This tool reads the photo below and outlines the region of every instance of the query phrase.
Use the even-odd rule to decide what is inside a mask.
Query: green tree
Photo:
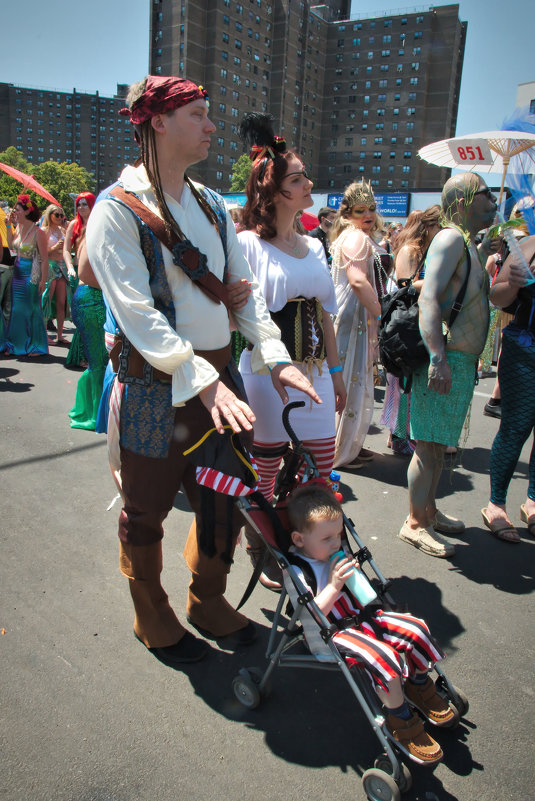
[[[35,178],[56,198],[69,218],[74,217],[74,199],[70,196],[86,191],[93,191],[94,181],[92,174],[76,163],[47,161],[35,166],[33,173]]]
[[[252,163],[247,154],[242,154],[238,160],[234,163],[232,172],[233,172],[230,188],[230,192],[244,192],[251,170]]]
[[[25,173],[30,174],[33,165],[27,161],[22,153],[13,146],[9,146],[5,151],[0,152],[0,162],[15,168]],[[23,190],[21,183],[10,177],[0,169],[0,200],[6,200],[12,207],[17,197]],[[33,195],[34,200],[38,199]]]
[[[75,163],[49,161],[36,165],[26,160],[23,154],[11,145],[4,151],[0,152],[0,162],[13,167],[29,175],[33,175],[60,203],[68,217],[74,216],[74,202],[70,194],[76,195],[84,191],[92,191],[94,186],[93,176],[84,168]],[[5,200],[13,207],[16,197],[24,191],[21,183],[0,170],[0,199]],[[47,203],[45,199],[33,192],[28,192],[40,209],[46,208]]]

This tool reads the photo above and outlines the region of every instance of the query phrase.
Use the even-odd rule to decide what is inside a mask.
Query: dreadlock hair
[[[158,208],[168,234],[177,234],[182,240],[183,234],[171,213],[166,203],[161,183],[156,144],[156,135],[150,119],[138,125],[134,125],[134,135],[140,150],[140,155],[134,165],[144,164],[149,181],[154,192]],[[185,173],[184,178],[197,202],[202,209],[210,223],[217,226],[218,222],[216,214]],[[131,85],[127,97],[127,104],[130,108],[142,95],[145,90],[147,78],[140,82]],[[164,112],[168,117],[174,114],[175,110]]]
[[[245,116],[240,126],[240,136],[251,150],[250,158],[254,159],[246,188],[246,202],[242,214],[242,223],[245,230],[255,231],[261,239],[269,240],[277,235],[275,224],[276,210],[273,197],[278,193],[286,195],[281,186],[288,169],[288,161],[293,157],[301,158],[294,151],[286,149],[286,142],[280,137],[276,137],[273,131],[273,119],[271,115],[254,112]]]

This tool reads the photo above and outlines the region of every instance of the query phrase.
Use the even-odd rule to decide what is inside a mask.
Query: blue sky
[[[144,76],[148,69],[148,31],[150,0],[92,0],[88,3],[53,0],[24,0],[19,8],[2,0],[2,40],[0,50],[0,80],[17,84],[59,89],[65,91],[76,90],[114,94],[117,83],[131,83]],[[509,4],[504,0],[460,0],[460,18],[469,22],[457,130],[458,135],[499,128],[515,108],[517,84],[535,80],[532,39],[535,28],[535,5],[532,0],[517,0]],[[375,16],[385,12],[399,13],[427,9],[430,5],[408,6],[391,2],[383,3],[366,0],[353,0],[352,11],[360,15]]]

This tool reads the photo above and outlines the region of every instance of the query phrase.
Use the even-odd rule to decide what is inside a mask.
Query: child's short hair
[[[293,492],[288,501],[288,516],[293,529],[301,533],[310,528],[313,523],[326,520],[334,520],[343,514],[341,505],[329,488],[316,484],[306,484]]]

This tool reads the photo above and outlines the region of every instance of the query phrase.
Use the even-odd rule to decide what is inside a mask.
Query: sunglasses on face
[[[494,195],[492,191],[487,187],[485,188],[480,190],[474,193],[474,196],[479,195],[486,195],[488,199],[494,200]]]
[[[84,200],[82,200],[77,203],[77,207],[88,207],[88,203]]]
[[[64,218],[65,215],[63,213],[57,212],[52,212],[52,216],[59,218]]]

